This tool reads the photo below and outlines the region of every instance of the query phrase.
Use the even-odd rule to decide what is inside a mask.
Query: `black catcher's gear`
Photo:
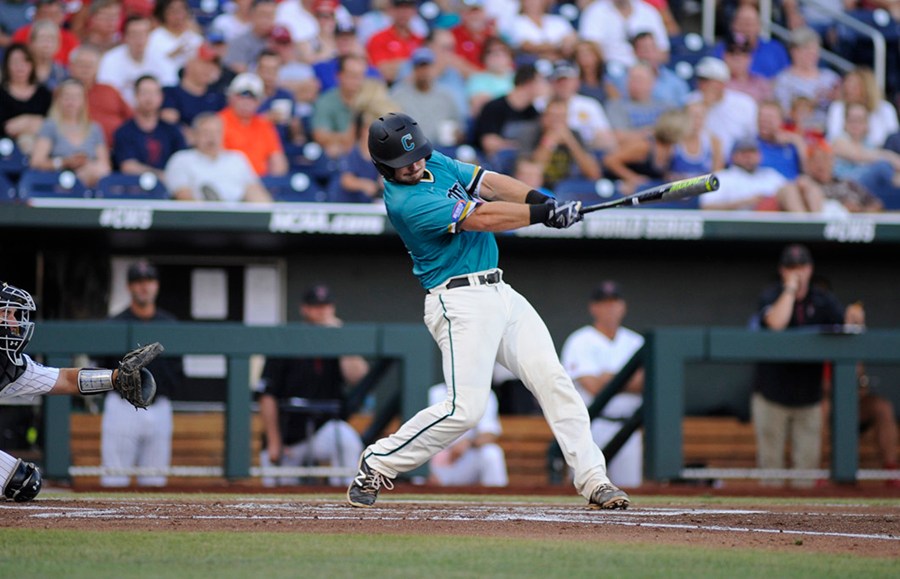
[[[4,495],[8,498],[16,502],[25,502],[34,499],[40,491],[42,486],[42,479],[40,471],[32,462],[25,462],[19,459],[13,472],[4,490]]]
[[[35,311],[35,304],[30,294],[26,291],[10,285],[4,282],[0,288],[0,348],[14,365],[19,366],[23,364],[22,353],[33,335],[34,323],[30,321],[31,312]]]

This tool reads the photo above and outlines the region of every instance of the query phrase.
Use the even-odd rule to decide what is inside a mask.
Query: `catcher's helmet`
[[[390,180],[394,180],[394,169],[408,166],[421,159],[430,157],[433,151],[432,144],[425,136],[417,122],[408,115],[401,113],[389,113],[370,124],[368,140],[368,148],[374,164],[384,178]]]
[[[36,308],[30,293],[4,282],[0,288],[0,351],[4,351],[11,362],[17,366],[23,363],[21,355],[31,338],[34,330],[34,323],[30,321],[30,315]]]

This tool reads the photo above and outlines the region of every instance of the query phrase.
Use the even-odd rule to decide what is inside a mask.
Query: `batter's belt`
[[[478,272],[462,276],[450,278],[442,284],[425,291],[429,294],[461,287],[465,287],[477,285],[493,285],[502,282],[502,271],[498,268],[482,272]]]

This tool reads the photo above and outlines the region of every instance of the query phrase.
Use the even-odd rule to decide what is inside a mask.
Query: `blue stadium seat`
[[[12,201],[16,200],[17,194],[15,186],[0,172],[0,203]]]
[[[270,176],[262,178],[262,183],[276,202],[323,202],[328,201],[328,193],[304,172],[297,172],[290,175],[276,177]]]
[[[112,199],[129,199],[140,200],[155,199],[162,200],[170,198],[170,194],[162,182],[153,173],[145,173],[141,175],[129,175],[118,173],[114,173],[102,178],[94,189],[95,198]]]
[[[0,173],[9,180],[14,181],[28,168],[28,162],[27,158],[20,150],[12,139],[4,138],[0,140]]]
[[[581,201],[584,205],[600,203],[607,201],[620,196],[616,190],[615,184],[611,181],[605,179],[597,181],[583,178],[571,178],[559,182],[552,188],[557,198],[561,202],[574,201]]]
[[[341,203],[370,204],[374,200],[362,192],[353,192],[347,191],[341,186],[339,174],[336,174],[330,183],[327,189],[328,197],[328,201],[334,203]]]
[[[715,47],[705,42],[701,35],[694,33],[689,33],[682,35],[670,36],[670,60],[667,66],[676,72],[679,76],[690,84],[691,88],[695,88],[694,67],[703,57],[714,55]]]
[[[303,145],[289,145],[284,147],[284,151],[287,158],[291,172],[303,172],[316,182],[320,188],[326,189],[333,176],[337,173],[338,161],[328,157],[317,143],[311,142]]]
[[[44,197],[69,198],[92,198],[92,193],[71,171],[53,172],[26,170],[22,174],[18,183],[18,192],[21,199]]]

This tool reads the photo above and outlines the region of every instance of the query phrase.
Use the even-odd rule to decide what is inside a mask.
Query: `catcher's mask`
[[[425,136],[417,122],[411,117],[403,113],[389,113],[374,121],[369,127],[368,147],[375,166],[385,179],[394,181],[394,169],[408,166],[424,158],[430,158],[434,148],[431,143]]]
[[[34,323],[30,321],[30,313],[36,310],[34,301],[29,293],[23,290],[4,282],[0,288],[0,350],[4,351],[11,362],[17,366],[23,364],[22,353],[33,335]]]

